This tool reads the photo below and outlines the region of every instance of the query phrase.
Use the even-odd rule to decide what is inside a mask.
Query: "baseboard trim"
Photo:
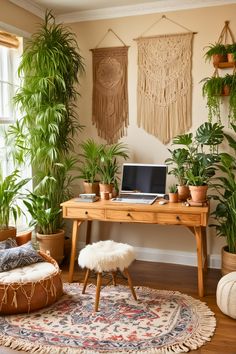
[[[157,262],[177,264],[191,266],[197,266],[197,257],[196,253],[192,252],[175,251],[171,250],[165,250],[150,248],[138,247],[134,247],[136,254],[136,259],[139,260],[153,262]],[[221,269],[221,256],[216,254],[208,255],[208,268]],[[79,249],[85,247],[85,243],[79,242]]]

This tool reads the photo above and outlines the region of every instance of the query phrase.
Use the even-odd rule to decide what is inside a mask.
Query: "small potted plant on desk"
[[[223,275],[236,270],[236,179],[235,175],[236,165],[236,139],[232,135],[224,134],[233,153],[230,154],[225,152],[220,154],[220,162],[216,165],[220,172],[220,175],[214,178],[212,185],[217,193],[210,196],[218,202],[215,209],[211,214],[214,218],[214,222],[210,226],[216,227],[216,233],[218,236],[225,237],[226,245],[222,249],[222,266],[221,270]],[[236,132],[236,125],[231,124],[235,134]]]
[[[187,148],[177,148],[172,150],[168,149],[171,155],[171,157],[166,159],[165,162],[167,165],[171,165],[172,167],[169,171],[168,173],[175,176],[178,182],[177,187],[178,193],[178,197],[180,201],[185,201],[188,199],[189,195],[189,188],[186,184],[185,167],[187,159],[188,159],[189,151]],[[176,141],[174,138],[173,143],[174,145]],[[178,139],[177,142],[178,144]]]
[[[128,157],[128,150],[126,146],[122,143],[117,143],[110,145],[103,145],[100,152],[100,162],[99,166],[98,173],[100,180],[99,186],[101,198],[104,198],[104,193],[112,194],[114,189],[117,194],[118,190],[118,175],[120,171],[120,163],[118,158],[122,158],[126,160]]]
[[[79,178],[81,178],[85,181],[83,182],[84,188],[84,193],[94,193],[99,196],[99,186],[98,175],[102,145],[97,143],[92,139],[88,139],[88,140],[84,142],[80,145],[83,152],[79,155],[83,158],[80,162],[79,171],[80,173]]]
[[[169,202],[173,203],[177,203],[178,201],[178,189],[176,185],[177,184],[173,184],[169,186]]]
[[[190,190],[191,198],[191,203],[204,203],[207,199],[206,195],[208,187],[208,182],[215,173],[215,169],[214,165],[219,159],[217,147],[223,140],[223,127],[217,123],[211,124],[213,123],[206,122],[198,128],[194,138],[192,133],[180,135],[173,139],[175,144],[184,145],[188,152],[188,157],[185,162],[184,166],[185,170],[185,177]],[[205,151],[206,147],[209,151]]]

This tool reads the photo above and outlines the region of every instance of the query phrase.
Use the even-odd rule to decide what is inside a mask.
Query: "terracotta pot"
[[[222,256],[221,271],[222,275],[224,275],[234,271],[236,271],[236,254],[228,252],[228,246],[224,246],[222,249],[221,256]]]
[[[7,229],[1,229],[0,232],[0,241],[6,240],[8,238],[16,238],[16,228],[14,227],[10,227]]]
[[[65,231],[63,230],[58,230],[58,233],[46,235],[37,233],[36,239],[39,243],[39,249],[47,254],[48,254],[60,264],[64,258],[64,253],[65,235]]]
[[[177,187],[178,191],[178,195],[179,201],[186,201],[189,197],[190,195],[189,186],[185,185],[178,185]]]
[[[169,193],[169,202],[172,203],[177,203],[179,199],[178,193]]]
[[[99,183],[100,195],[101,199],[108,199],[112,198],[113,194],[112,195],[113,191],[113,184],[107,184]]]
[[[229,63],[234,63],[235,62],[234,55],[233,53],[227,53],[227,59]]]
[[[99,195],[99,182],[90,183],[85,181],[83,182],[84,192],[85,193],[90,193],[88,194],[95,193],[98,197]]]
[[[217,66],[217,64],[221,63],[222,62],[227,62],[227,56],[222,54],[215,54],[212,56],[213,64]]]
[[[229,96],[230,94],[230,86],[228,85],[224,85],[222,95],[225,96]]]
[[[196,203],[204,203],[207,199],[207,195],[208,185],[203,185],[205,186],[189,186],[191,198],[192,201]]]
[[[16,239],[18,246],[22,245],[26,243],[31,240],[32,235],[32,231],[22,231],[24,232],[17,233],[16,238]]]

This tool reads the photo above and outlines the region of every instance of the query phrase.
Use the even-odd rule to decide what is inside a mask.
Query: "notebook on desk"
[[[158,197],[162,197],[165,195],[166,185],[167,167],[166,165],[152,164],[123,163],[122,174],[120,192],[118,197],[112,199],[112,201],[117,202],[131,203],[146,204],[152,204]]]

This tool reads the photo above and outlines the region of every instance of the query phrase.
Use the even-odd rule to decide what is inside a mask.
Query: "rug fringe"
[[[65,347],[61,348],[55,346],[45,345],[40,346],[40,343],[29,343],[22,339],[14,338],[0,334],[0,345],[11,348],[12,349],[25,351],[31,354],[102,354],[100,353],[109,354],[175,354],[186,353],[190,350],[195,350],[210,340],[214,333],[216,325],[216,320],[214,314],[205,303],[186,294],[181,293],[177,291],[161,290],[145,287],[135,287],[137,295],[139,290],[149,293],[152,292],[157,292],[161,295],[179,295],[187,300],[193,307],[193,311],[194,311],[202,316],[199,316],[198,328],[195,328],[196,333],[189,338],[185,338],[183,343],[178,343],[168,346],[164,346],[161,348],[151,348],[145,352],[142,350],[136,350],[123,351],[115,350],[111,352],[104,350],[105,351],[100,350],[96,351],[90,349],[66,348]],[[89,287],[97,287],[90,283]]]

